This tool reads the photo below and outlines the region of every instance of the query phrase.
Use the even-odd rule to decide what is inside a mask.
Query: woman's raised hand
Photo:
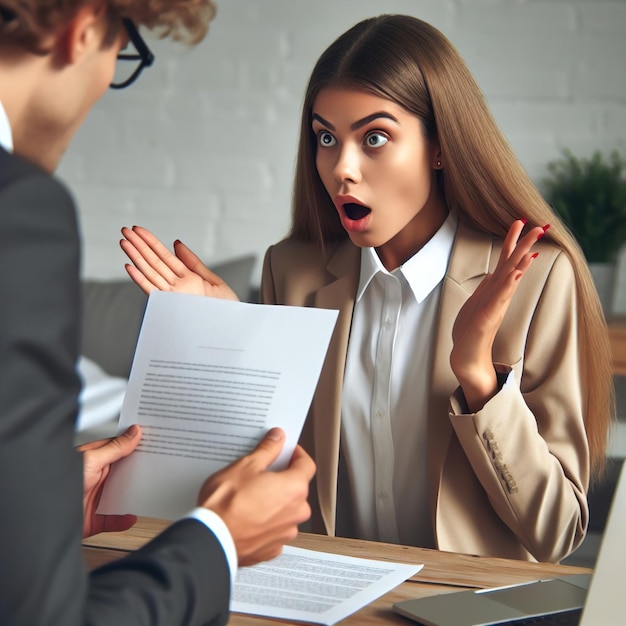
[[[237,301],[238,297],[221,278],[206,267],[199,258],[186,246],[178,240],[174,243],[174,253],[167,249],[158,238],[144,228],[134,225],[132,229],[124,227],[121,232],[124,238],[120,242],[120,246],[132,263],[124,266],[133,281],[148,295],[151,291],[157,290],[208,296]]]
[[[489,399],[497,393],[497,380],[492,357],[492,351],[495,337],[521,279],[537,255],[531,251],[532,247],[543,235],[549,226],[533,228],[520,239],[525,224],[525,220],[517,220],[511,226],[505,239],[498,263],[493,273],[486,276],[472,295],[460,310],[453,328],[453,347],[450,358],[451,367],[461,386],[470,412],[479,411]]]

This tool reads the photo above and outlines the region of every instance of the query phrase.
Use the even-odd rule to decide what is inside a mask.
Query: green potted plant
[[[626,240],[626,159],[617,151],[613,151],[606,157],[599,151],[595,151],[590,158],[578,158],[569,150],[564,150],[562,158],[549,163],[547,167],[550,175],[543,182],[545,198],[568,227],[579,243],[588,262],[596,283],[597,289],[606,311],[610,310],[613,291],[613,277],[616,259]]]

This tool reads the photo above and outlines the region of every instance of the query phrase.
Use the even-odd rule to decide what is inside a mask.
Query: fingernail
[[[537,257],[539,253],[538,254],[537,252],[533,254],[531,258],[533,259],[537,258]]]
[[[178,244],[182,243],[180,239],[176,239],[174,242],[174,245],[178,245]]]
[[[527,224],[527,219],[523,217],[521,218],[520,219],[524,225]]]
[[[281,429],[277,428],[273,428],[267,433],[266,437],[272,441],[274,441],[278,442],[278,441],[282,440],[283,434]]]
[[[549,228],[549,224],[543,227],[543,231],[538,234],[537,239],[538,240],[542,238],[545,234],[548,228]]]
[[[138,431],[138,426],[133,424],[127,429],[126,434],[130,437],[132,437],[136,435]]]

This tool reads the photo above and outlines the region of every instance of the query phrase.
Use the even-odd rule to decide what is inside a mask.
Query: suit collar
[[[458,225],[457,233],[447,274],[447,278],[460,285],[471,279],[481,278],[495,267],[495,263],[492,257],[493,236],[478,231],[461,221]]]
[[[323,308],[330,308],[342,310],[346,307],[350,306],[350,317],[353,308],[359,276],[360,262],[360,249],[347,239],[338,244],[335,250],[331,255],[326,267],[327,272],[335,279],[318,289],[315,299],[316,306]]]
[[[330,256],[325,269],[333,276],[337,278],[341,277],[354,270],[358,272],[359,262],[359,250],[347,237],[335,245],[335,249]]]
[[[362,248],[360,252],[360,273],[356,301],[360,300],[370,283],[378,273],[403,276],[418,303],[422,303],[442,281],[446,273],[457,228],[458,219],[455,213],[450,212],[442,225],[428,242],[411,257],[396,269],[390,272],[384,267],[374,248]]]
[[[492,261],[493,236],[479,231],[459,220],[451,257],[447,273],[448,278],[459,284],[471,279],[483,276],[495,266],[496,259]],[[337,244],[335,249],[330,256],[325,269],[335,278],[339,278],[355,272],[358,281],[360,265],[360,249],[347,238]],[[461,250],[461,254],[457,253]]]

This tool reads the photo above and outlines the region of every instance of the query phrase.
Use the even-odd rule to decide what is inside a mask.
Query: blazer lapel
[[[495,265],[492,258],[492,238],[473,229],[459,222],[451,257],[442,288],[437,327],[435,331],[435,339],[430,389],[428,422],[429,436],[428,459],[431,509],[433,516],[433,528],[436,529],[436,515],[439,490],[447,451],[452,433],[452,428],[448,417],[449,398],[458,386],[458,382],[451,369],[449,360],[452,348],[452,329],[458,312],[490,269],[490,265]]]
[[[336,279],[318,290],[315,296],[315,307],[339,310],[338,317],[318,384],[318,388],[325,392],[315,394],[312,406],[312,413],[316,416],[313,422],[313,439],[315,448],[317,465],[317,486],[320,509],[325,528],[329,535],[335,535],[336,511],[336,494],[337,488],[341,417],[341,398],[347,349],[355,297],[359,279],[360,257],[360,250],[347,240],[337,250],[330,260],[326,269]]]

